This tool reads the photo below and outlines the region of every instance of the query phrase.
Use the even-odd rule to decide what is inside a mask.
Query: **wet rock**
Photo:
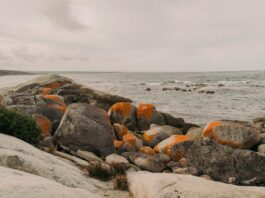
[[[215,180],[224,182],[228,182],[229,177],[235,177],[238,183],[255,178],[259,183],[256,183],[256,185],[265,185],[265,155],[260,154],[256,152],[248,150],[235,149],[227,145],[218,144],[213,140],[209,138],[205,138],[195,141],[186,141],[179,144],[175,144],[171,149],[171,152],[179,155],[180,154],[188,160],[188,164],[190,167],[194,167],[198,169],[199,174],[205,174],[211,176]]]
[[[106,156],[114,152],[113,137],[115,135],[106,112],[103,110],[91,105],[83,103],[75,103],[68,106],[67,110],[61,122],[59,127],[56,131],[54,135],[55,142],[61,146],[67,147],[74,151],[80,150],[92,152],[100,156]]]
[[[130,103],[122,102],[118,103],[117,103],[112,106],[111,107],[108,112],[109,118],[110,116],[111,123],[117,123],[121,124],[125,126],[130,130],[133,131],[137,130],[137,124],[136,111],[136,107]]]
[[[183,135],[173,135],[168,138],[164,140],[158,144],[156,145],[155,150],[158,153],[166,154],[173,158],[177,159],[178,160],[183,157],[182,153],[176,152],[173,149],[172,151],[172,147],[173,147],[178,144],[182,142],[189,141],[189,138],[187,136]]]
[[[153,156],[141,153],[133,152],[126,152],[128,153],[123,153],[122,155],[127,158],[130,162],[144,170],[147,170],[151,172],[162,172],[165,168],[165,164],[161,161]]]
[[[258,143],[260,139],[260,133],[258,129],[256,128],[251,124],[247,122],[236,121],[222,120],[220,121],[215,121],[210,123],[204,128],[203,132],[203,136],[205,137],[209,137],[215,140],[217,143],[222,144],[228,145],[235,148],[249,149],[250,148]]]
[[[156,110],[155,106],[151,104],[146,104],[143,103],[139,104],[137,108],[137,111],[136,116],[137,114],[138,128],[140,130],[147,130],[149,129],[151,124],[164,125],[165,125],[165,123],[164,118],[162,114]]]
[[[165,139],[171,136],[172,135],[181,134],[182,136],[182,131],[179,129],[168,125],[160,126],[152,124],[150,129],[144,132],[143,138],[145,146],[146,145],[152,147],[156,146],[159,143]]]

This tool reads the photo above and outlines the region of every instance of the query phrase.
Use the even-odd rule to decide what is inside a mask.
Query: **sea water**
[[[136,105],[139,103],[152,103],[161,111],[167,112],[175,116],[184,118],[185,121],[200,124],[204,124],[210,121],[218,119],[233,119],[250,121],[252,119],[259,116],[265,115],[265,71],[249,71],[247,72],[216,72],[194,73],[71,73],[73,74],[65,73],[61,74],[90,87],[106,92],[126,97],[132,99]],[[0,87],[12,86],[35,77],[35,75],[21,75],[17,76],[0,76]],[[152,90],[146,91],[147,87]]]

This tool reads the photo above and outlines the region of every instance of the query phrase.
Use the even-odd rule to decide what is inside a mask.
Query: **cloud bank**
[[[198,1],[192,0],[89,0],[0,0],[0,69],[43,70],[72,70],[95,71],[207,71],[234,70],[248,70],[265,69],[265,15],[264,9],[265,1],[261,0],[204,0]]]

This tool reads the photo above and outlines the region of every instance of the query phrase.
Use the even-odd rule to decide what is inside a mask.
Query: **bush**
[[[38,141],[40,136],[40,132],[34,120],[31,116],[23,114],[17,111],[13,110],[6,109],[5,107],[0,107],[0,132],[3,133],[16,137],[31,144],[36,144]]]

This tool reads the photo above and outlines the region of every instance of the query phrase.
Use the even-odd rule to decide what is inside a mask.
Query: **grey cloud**
[[[60,27],[69,30],[84,30],[88,28],[89,27],[85,25],[80,22],[73,16],[72,17],[70,6],[71,1],[69,0],[41,0],[40,3],[40,9],[41,11],[51,22]]]

